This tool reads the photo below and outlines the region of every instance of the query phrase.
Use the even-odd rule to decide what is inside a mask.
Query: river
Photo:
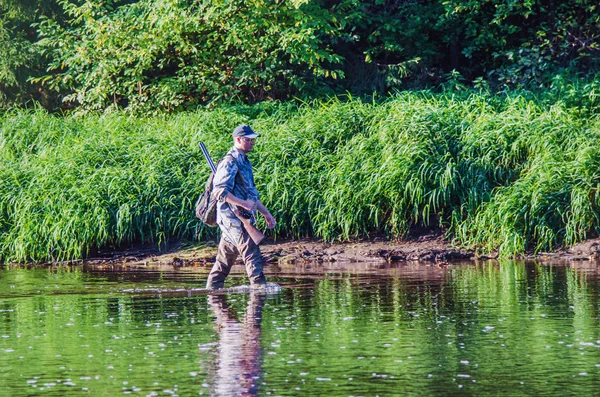
[[[6,267],[0,269],[0,395],[13,396],[128,395],[151,396],[298,396],[523,395],[541,396],[597,394],[600,374],[599,270],[591,263],[576,265],[505,261],[499,262],[452,264],[446,266],[393,264],[326,269],[317,266],[268,272],[271,285],[267,291],[248,292],[243,275],[236,273],[227,281],[233,288],[223,293],[209,294],[202,287],[207,269],[191,269],[140,271],[100,271],[85,267],[34,268]]]

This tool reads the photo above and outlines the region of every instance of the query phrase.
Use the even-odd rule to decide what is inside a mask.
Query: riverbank
[[[441,262],[460,259],[465,260],[476,259],[473,252],[452,247],[439,232],[432,232],[401,241],[394,241],[378,238],[341,243],[331,243],[316,239],[280,240],[275,241],[269,239],[261,245],[261,249],[268,263],[289,264],[346,262],[345,263],[414,261]],[[191,245],[176,245],[172,249],[161,252],[156,249],[137,249],[118,251],[102,251],[82,262],[88,265],[101,267],[105,265],[142,266],[172,266],[176,267],[213,265],[217,250],[217,242],[212,241]]]
[[[497,259],[497,254],[477,255],[474,251],[457,248],[443,238],[443,233],[438,231],[429,231],[410,238],[395,241],[378,238],[340,243],[330,243],[315,239],[282,240],[274,241],[268,238],[261,248],[268,265],[284,266],[310,264],[342,264],[347,268],[368,263],[421,263],[425,265],[433,264],[442,266],[456,262],[490,260]],[[189,243],[175,244],[171,249],[160,251],[155,248],[137,248],[115,251],[101,251],[86,260],[76,262],[94,268],[128,268],[132,269],[159,268],[210,267],[214,262],[217,251],[217,244],[214,240],[193,245]],[[561,249],[556,251],[522,255],[517,259],[552,261],[589,261],[594,263],[600,259],[600,238],[587,240],[568,249]]]

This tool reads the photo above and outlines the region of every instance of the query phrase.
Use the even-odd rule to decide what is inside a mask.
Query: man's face
[[[237,148],[241,150],[246,153],[251,152],[254,144],[255,142],[255,138],[238,137],[237,136],[236,141],[238,143]]]

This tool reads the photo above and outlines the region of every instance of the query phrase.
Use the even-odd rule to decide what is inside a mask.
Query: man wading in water
[[[248,125],[240,125],[233,130],[233,137],[234,145],[223,159],[219,162],[213,181],[213,195],[218,199],[217,210],[217,222],[222,232],[215,264],[212,268],[207,280],[207,287],[212,289],[223,288],[225,279],[228,275],[238,256],[241,255],[251,285],[266,285],[266,279],[263,273],[264,260],[259,247],[252,239],[239,218],[233,211],[236,207],[244,208],[253,215],[258,211],[264,216],[269,229],[274,227],[276,223],[275,219],[262,203],[254,182],[252,166],[248,159],[246,154],[252,151],[255,140],[258,136]]]

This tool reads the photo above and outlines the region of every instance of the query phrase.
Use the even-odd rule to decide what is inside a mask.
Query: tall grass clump
[[[498,114],[487,116],[503,122],[510,118],[517,121],[522,133],[511,137],[498,131],[497,138],[511,144],[503,152],[503,158],[514,159],[515,163],[511,168],[519,171],[518,177],[512,183],[496,188],[489,200],[483,201],[478,209],[464,214],[462,222],[456,221],[456,241],[484,252],[497,250],[506,255],[517,255],[529,249],[536,251],[550,250],[559,246],[568,246],[592,236],[597,236],[600,223],[597,191],[600,184],[600,156],[597,149],[600,142],[600,125],[597,119],[578,119],[563,107],[553,107],[547,110],[536,109],[529,113],[522,111],[522,107],[516,106]],[[472,132],[474,140],[470,147],[481,153],[490,151],[485,142],[479,139],[487,128],[483,126],[473,125]],[[519,126],[515,125],[510,129],[518,131]]]
[[[268,175],[266,189],[271,206],[281,211],[283,233],[346,240],[381,232],[393,238],[404,237],[413,226],[443,227],[457,244],[483,252],[498,251],[503,255],[516,255],[527,251],[550,250],[559,245],[570,245],[597,233],[599,224],[596,188],[600,176],[596,152],[598,131],[596,117],[583,117],[581,112],[559,101],[554,103],[523,95],[492,96],[488,94],[459,95],[426,93],[402,93],[378,104],[355,100],[319,102],[279,118],[263,120],[261,127],[269,132],[265,146],[257,153],[262,173]]]
[[[402,94],[381,103],[368,103],[358,100],[332,100],[301,108],[289,117],[263,127],[269,132],[267,145],[274,145],[257,156],[271,156],[261,160],[261,166],[268,168],[269,182],[266,187],[270,199],[275,201],[274,207],[283,209],[284,227],[294,235],[312,235],[326,239],[351,239],[377,233],[384,233],[391,237],[404,237],[413,225],[450,227],[453,213],[463,211],[462,219],[488,198],[495,187],[508,183],[515,178],[515,164],[508,162],[498,163],[482,161],[478,156],[464,158],[464,134],[469,125],[483,115],[494,112],[494,107],[479,96],[463,99],[425,93],[420,95]]]
[[[3,117],[0,143],[0,259],[7,261],[31,261],[60,260],[85,257],[92,249],[104,247],[120,247],[126,244],[151,242],[162,245],[174,237],[191,237],[195,234],[208,235],[209,229],[200,229],[192,214],[191,208],[208,173],[208,169],[196,148],[201,135],[214,148],[219,139],[212,139],[224,125],[232,127],[243,119],[241,115],[224,111],[195,113],[193,117],[152,118],[143,120],[130,118],[123,115],[89,116],[85,118],[58,117],[39,111],[8,114]]]
[[[203,239],[213,236],[216,230],[204,227],[193,217],[193,205],[210,171],[196,145],[203,140],[216,160],[231,147],[231,131],[238,123],[247,122],[261,134],[251,158],[261,199],[279,220],[274,236],[287,237],[312,236],[329,240],[348,240],[381,234],[400,239],[416,226],[441,227],[459,245],[484,252],[497,251],[504,255],[516,255],[529,250],[539,251],[572,244],[599,233],[598,188],[600,180],[600,124],[587,99],[585,112],[575,106],[572,92],[567,102],[521,94],[446,93],[400,93],[380,101],[350,98],[302,103],[263,104],[250,107],[233,107],[145,118],[120,114],[57,117],[40,110],[7,112],[0,117],[0,262],[57,261],[84,257],[96,249],[146,243],[162,245],[173,239]]]

